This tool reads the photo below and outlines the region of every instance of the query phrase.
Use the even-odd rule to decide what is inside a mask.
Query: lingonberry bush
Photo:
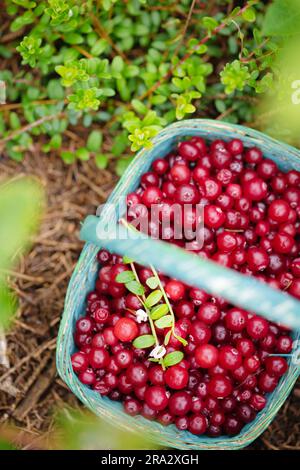
[[[41,136],[43,152],[57,151],[66,163],[93,158],[98,167],[105,168],[111,159],[116,159],[116,173],[121,174],[131,159],[130,146],[132,151],[151,146],[151,138],[166,124],[188,117],[212,117],[236,123],[254,123],[254,108],[258,95],[271,89],[274,80],[276,58],[286,35],[297,31],[297,15],[291,15],[295,1],[276,0],[270,7],[259,1],[248,1],[241,7],[232,1],[222,0],[207,2],[191,0],[157,2],[140,0],[119,1],[113,0],[90,1],[68,0],[7,0],[2,14],[4,27],[0,31],[0,55],[2,59],[0,78],[6,89],[6,103],[1,106],[3,112],[0,117],[0,148],[4,147],[11,158],[21,161],[25,150],[30,149],[37,136]]]

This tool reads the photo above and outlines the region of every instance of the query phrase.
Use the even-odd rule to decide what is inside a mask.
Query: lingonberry
[[[255,272],[260,271],[262,271],[267,268],[267,267],[269,263],[269,257],[266,251],[265,252],[262,248],[256,247],[250,247],[247,253],[246,257],[248,265],[251,270]]]
[[[139,332],[138,327],[134,320],[133,320],[129,318],[122,318],[115,324],[114,329],[114,335],[121,341],[126,342],[131,341],[137,336]]]
[[[288,365],[285,359],[285,358],[279,356],[275,357],[275,356],[266,358],[265,364],[268,374],[273,375],[277,377],[280,377],[285,374],[286,370],[287,372]]]
[[[134,387],[139,386],[146,384],[148,378],[148,374],[147,369],[142,363],[137,363],[135,364],[131,364],[127,370],[126,375],[126,376],[128,380]]]
[[[261,150],[256,147],[251,147],[253,148],[249,148],[245,153],[245,159],[247,163],[253,164],[257,164],[262,160],[263,156]]]
[[[233,416],[228,415],[230,416],[226,417],[224,425],[224,429],[227,434],[231,436],[238,434],[239,434],[240,431],[242,427],[242,423],[239,419],[232,415]]]
[[[164,383],[164,372],[161,366],[159,365],[153,365],[148,371],[148,377],[150,382],[154,385],[163,385]]]
[[[137,400],[133,398],[129,398],[124,400],[124,409],[126,413],[132,416],[135,416],[141,412],[142,407],[141,403]]]
[[[250,337],[257,340],[257,339],[261,339],[267,334],[268,330],[268,322],[264,319],[260,317],[256,316],[251,317],[253,318],[249,318],[246,327],[248,333]]]
[[[211,302],[207,302],[200,306],[198,311],[197,316],[199,320],[206,324],[211,325],[219,320],[221,315],[221,311],[217,305]]]
[[[87,368],[89,369],[83,370],[80,372],[78,377],[79,379],[83,384],[92,386],[96,381],[96,376],[94,372],[91,368]]]
[[[185,183],[178,186],[175,192],[174,197],[175,201],[180,204],[197,204],[200,200],[200,194],[198,189],[194,185]]]
[[[269,179],[273,177],[274,177],[278,170],[276,163],[274,162],[270,159],[265,158],[259,163],[257,167],[257,171],[258,175],[265,179]]]
[[[244,182],[243,188],[244,196],[248,199],[252,201],[260,201],[266,198],[268,189],[267,185],[264,180],[256,176],[251,179],[247,181]]]
[[[188,429],[192,434],[199,435],[204,434],[206,430],[207,426],[207,421],[205,417],[203,415],[199,414],[192,414],[190,418],[189,417]]]
[[[180,391],[175,393],[170,397],[168,405],[169,409],[172,414],[172,415],[179,416],[183,416],[187,414],[191,409],[192,405],[192,399],[190,395],[190,394],[185,391]]]
[[[184,297],[185,291],[185,286],[179,281],[174,280],[170,280],[165,286],[165,290],[168,296],[172,301],[176,301],[180,300]]]
[[[232,392],[233,387],[230,378],[225,375],[219,374],[215,374],[212,378],[208,384],[208,391],[211,396],[218,399],[222,399],[230,395]]]
[[[154,420],[157,416],[157,410],[155,410],[149,406],[145,401],[142,406],[141,415],[146,418],[150,420]]]
[[[267,400],[266,399],[264,396],[256,393],[252,395],[249,401],[250,406],[255,410],[257,411],[261,411],[266,405]]]
[[[189,301],[185,300],[180,300],[176,305],[174,310],[177,317],[180,318],[189,318],[193,317],[195,312],[193,303]]]
[[[93,369],[102,369],[106,367],[108,365],[109,361],[109,354],[105,348],[92,348],[88,356],[89,363]]]
[[[215,205],[206,205],[204,208],[204,222],[209,228],[213,228],[215,229],[219,228],[224,224],[226,217],[224,213],[221,208]]]
[[[259,389],[263,392],[269,393],[273,391],[277,385],[278,382],[278,378],[274,376],[269,375],[267,372],[262,372],[259,376],[258,381],[258,385]]]
[[[156,204],[160,203],[163,197],[162,191],[156,186],[150,186],[145,189],[145,190],[142,196],[141,200],[144,205],[149,208],[150,208],[152,204]]]
[[[160,412],[157,416],[157,421],[161,424],[165,426],[166,426],[173,423],[174,421],[174,416],[167,410]]]
[[[236,156],[237,155],[242,154],[244,148],[243,143],[241,140],[236,138],[237,139],[233,139],[226,144],[226,146],[228,150],[231,154],[232,155]]]
[[[123,368],[127,368],[133,361],[133,351],[128,349],[122,349],[115,354],[115,359],[118,366],[123,369]]]
[[[161,411],[165,409],[168,404],[168,398],[167,393],[164,387],[156,385],[147,388],[145,394],[145,401],[148,406],[153,409],[157,411]]]
[[[141,185],[144,189],[151,186],[158,186],[159,184],[159,178],[157,174],[153,172],[147,172],[143,174],[141,178]]]
[[[76,323],[76,331],[81,334],[85,334],[87,335],[91,333],[92,332],[93,324],[91,319],[87,317],[83,317],[79,319],[78,319]]]
[[[199,148],[197,144],[196,146],[196,142],[186,141],[178,144],[178,151],[180,155],[184,158],[189,161],[195,161],[199,159],[201,155],[200,149]]]
[[[204,344],[208,343],[211,337],[211,331],[209,327],[205,324],[202,322],[198,321],[194,321],[191,326],[189,334],[192,341],[194,343],[198,345]]]
[[[251,373],[253,373],[257,371],[259,369],[260,365],[260,361],[258,357],[259,356],[253,355],[252,356],[245,358],[244,363],[245,368]]]
[[[218,362],[218,358],[219,354],[217,348],[214,346],[210,344],[203,344],[199,346],[198,346],[196,350],[195,351],[195,358],[198,365],[202,368],[210,368],[215,366]]]
[[[176,185],[184,184],[185,183],[189,183],[189,182],[191,178],[191,172],[188,166],[187,165],[179,164],[180,163],[176,164],[171,168],[170,173],[172,180]]]
[[[187,430],[188,428],[189,422],[189,418],[185,416],[181,417],[179,417],[175,419],[175,423],[176,427],[180,430]]]
[[[251,422],[255,418],[256,414],[254,410],[247,404],[246,403],[242,403],[238,405],[237,408],[236,412],[237,416],[242,422],[247,423]]]
[[[162,175],[166,174],[167,171],[169,167],[168,162],[167,160],[163,158],[158,158],[160,159],[157,159],[153,162],[152,167],[153,171],[157,173],[158,175],[162,176]]]
[[[219,363],[224,369],[233,370],[239,367],[242,363],[242,356],[240,352],[235,348],[231,346],[227,345],[225,345],[220,347],[219,354]]]
[[[240,332],[245,328],[248,317],[247,312],[238,308],[231,308],[227,313],[225,320],[226,327],[231,331],[236,332]]]
[[[71,357],[72,368],[76,373],[81,372],[87,369],[89,364],[88,357],[85,353],[79,352],[75,352]]]
[[[230,340],[230,333],[223,323],[217,323],[212,326],[212,341],[217,345],[228,343]]]
[[[169,367],[165,372],[164,377],[165,383],[171,388],[175,390],[180,390],[186,387],[188,382],[188,372],[182,367],[178,365],[176,365]]]

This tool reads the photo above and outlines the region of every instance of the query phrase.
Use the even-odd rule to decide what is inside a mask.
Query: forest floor
[[[38,143],[33,151],[27,155],[22,163],[16,163],[1,156],[0,163],[0,180],[19,177],[23,175],[33,175],[39,179],[46,192],[47,204],[40,231],[33,241],[31,250],[10,274],[10,283],[19,298],[19,308],[12,327],[5,337],[0,335],[0,362],[7,365],[0,365],[0,424],[12,423],[18,428],[24,448],[39,448],[39,442],[53,430],[55,410],[68,404],[73,407],[81,406],[75,397],[57,375],[55,365],[56,338],[64,302],[66,288],[82,247],[82,243],[78,239],[78,232],[81,222],[87,214],[95,213],[97,206],[103,203],[116,183],[117,178],[111,170],[96,170],[92,162],[77,163],[68,167],[55,155],[42,155]],[[267,431],[249,447],[252,449],[300,450],[300,384],[299,382]]]

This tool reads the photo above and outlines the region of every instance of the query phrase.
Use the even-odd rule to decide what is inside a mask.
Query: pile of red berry
[[[266,405],[266,394],[273,391],[288,367],[286,359],[277,355],[291,353],[292,341],[288,329],[229,304],[224,299],[213,297],[201,290],[159,274],[161,283],[175,314],[175,333],[187,341],[185,345],[172,334],[166,346],[166,353],[182,350],[184,357],[179,363],[166,368],[159,363],[151,362],[150,352],[152,348],[136,349],[132,341],[139,336],[152,334],[148,321],[137,322],[136,312],[143,307],[138,296],[127,290],[125,285],[116,280],[117,276],[130,268],[119,256],[102,250],[97,254],[101,267],[94,291],[88,293],[86,314],[76,322],[75,343],[79,350],[72,355],[72,365],[81,382],[113,400],[123,401],[125,412],[131,415],[139,414],[166,425],[174,423],[178,429],[211,436],[238,434],[245,424],[251,422]],[[199,254],[248,275],[252,275],[276,288],[288,291],[292,295],[300,299],[300,229],[300,173],[293,170],[286,173],[281,172],[273,161],[265,158],[257,147],[244,149],[242,141],[235,139],[227,143],[220,140],[213,141],[209,147],[202,138],[194,137],[190,140],[179,143],[176,152],[154,161],[152,170],[142,175],[140,188],[128,195],[128,220],[131,221],[150,209],[152,204],[159,204],[172,221],[172,203],[191,204],[192,208],[188,216],[189,223],[196,224],[196,203],[204,204],[204,245],[198,248],[196,239],[191,248]],[[184,247],[187,240],[176,240],[171,225],[165,234],[159,222],[149,219],[149,233]],[[137,275],[146,292],[152,291],[146,282],[153,274],[152,270],[135,264]],[[168,328],[157,328],[157,336],[163,345]]]

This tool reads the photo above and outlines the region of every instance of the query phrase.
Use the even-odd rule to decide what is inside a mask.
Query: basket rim
[[[135,419],[118,410],[108,406],[108,401],[79,382],[77,377],[70,367],[70,349],[72,341],[72,335],[70,323],[76,313],[76,301],[79,295],[78,289],[82,288],[85,279],[93,267],[94,258],[98,248],[86,242],[80,256],[69,284],[57,341],[57,367],[59,374],[79,399],[92,411],[105,419],[111,420],[117,418],[119,426],[130,431],[133,427],[138,432],[145,429],[154,428],[150,433],[150,440],[160,444],[182,449],[221,449],[240,448],[249,444],[260,435],[272,420],[278,410],[285,400],[299,374],[299,369],[295,368],[282,380],[276,389],[284,388],[282,396],[278,398],[275,406],[269,411],[273,397],[269,401],[266,410],[273,413],[260,412],[254,422],[246,426],[238,436],[228,438],[224,436],[217,438],[199,437],[195,440],[191,434],[179,432],[176,442],[168,440],[166,429],[158,423],[150,422],[141,417]],[[179,129],[191,132],[200,126],[208,129],[212,128],[219,131],[220,137],[225,138],[221,135],[224,131],[239,134],[242,138],[255,141],[256,145],[262,146],[262,140],[266,144],[279,147],[289,154],[289,159],[299,159],[300,151],[289,145],[276,140],[258,131],[247,128],[243,126],[206,119],[192,119],[171,124],[158,134],[153,140],[154,145],[163,140],[166,136],[175,132]],[[138,167],[140,158],[148,154],[149,150],[143,149],[136,156],[113,191],[107,202],[118,196],[124,188],[124,183]],[[95,400],[100,407],[95,410]]]

